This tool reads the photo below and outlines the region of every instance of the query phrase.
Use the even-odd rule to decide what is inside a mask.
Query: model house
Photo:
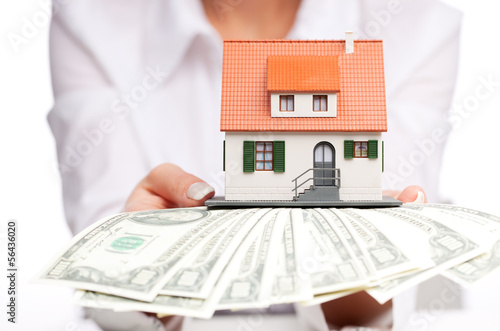
[[[366,40],[354,41],[351,34],[347,34],[346,40],[315,41],[275,40],[253,41],[224,41],[221,117],[221,131],[225,131],[224,156],[226,200],[296,200],[300,201],[337,200],[353,201],[382,199],[383,145],[380,134],[387,130],[387,124],[382,41]]]

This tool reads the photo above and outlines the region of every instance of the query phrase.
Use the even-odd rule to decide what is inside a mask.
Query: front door
[[[334,186],[334,180],[329,178],[333,178],[334,172],[333,170],[320,170],[326,168],[335,168],[335,149],[330,143],[326,142],[321,142],[315,146],[314,151],[314,168],[317,170],[314,170],[314,185],[319,186]]]

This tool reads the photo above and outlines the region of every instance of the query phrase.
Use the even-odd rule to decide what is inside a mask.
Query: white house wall
[[[313,93],[315,94],[307,93],[287,93],[271,93],[271,117],[337,117],[337,93]],[[280,111],[280,95],[294,95],[294,111]],[[327,111],[313,111],[313,95],[327,95]]]
[[[226,132],[225,153],[226,200],[291,200],[294,196],[292,180],[308,169],[313,167],[313,156],[314,148],[319,142],[326,141],[333,145],[335,150],[335,167],[340,168],[341,178],[341,187],[339,192],[341,200],[380,200],[382,196],[382,142],[380,133],[341,133],[263,132],[254,133],[248,132]],[[244,140],[257,141],[270,141],[281,140],[285,141],[285,172],[279,173],[272,171],[256,171],[248,173],[243,172],[243,144]],[[344,159],[344,140],[364,141],[373,140],[378,140],[378,158],[374,159],[362,158]],[[303,187],[308,188],[310,184]]]

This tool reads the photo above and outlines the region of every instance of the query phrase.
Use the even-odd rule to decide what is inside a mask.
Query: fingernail
[[[413,203],[416,204],[425,203],[425,196],[423,192],[422,191],[418,191],[416,199],[412,202],[409,203]]]
[[[215,191],[213,187],[204,182],[199,182],[191,185],[187,191],[187,197],[194,200],[200,200],[210,193],[214,192]]]

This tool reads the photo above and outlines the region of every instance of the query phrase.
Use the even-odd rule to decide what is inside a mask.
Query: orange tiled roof
[[[332,91],[338,91],[340,86],[339,79],[339,75],[338,56],[269,56],[267,59],[267,91],[312,91],[320,91],[325,92]]]
[[[345,54],[345,41],[312,41],[267,40],[263,41],[224,41],[221,113],[221,131],[351,131],[378,132],[387,130],[387,122],[382,41],[355,41],[354,54]],[[270,93],[267,89],[268,68],[267,59],[277,56],[307,57],[318,56],[338,56],[339,80],[339,87],[337,111],[337,118],[296,118],[270,117]]]

